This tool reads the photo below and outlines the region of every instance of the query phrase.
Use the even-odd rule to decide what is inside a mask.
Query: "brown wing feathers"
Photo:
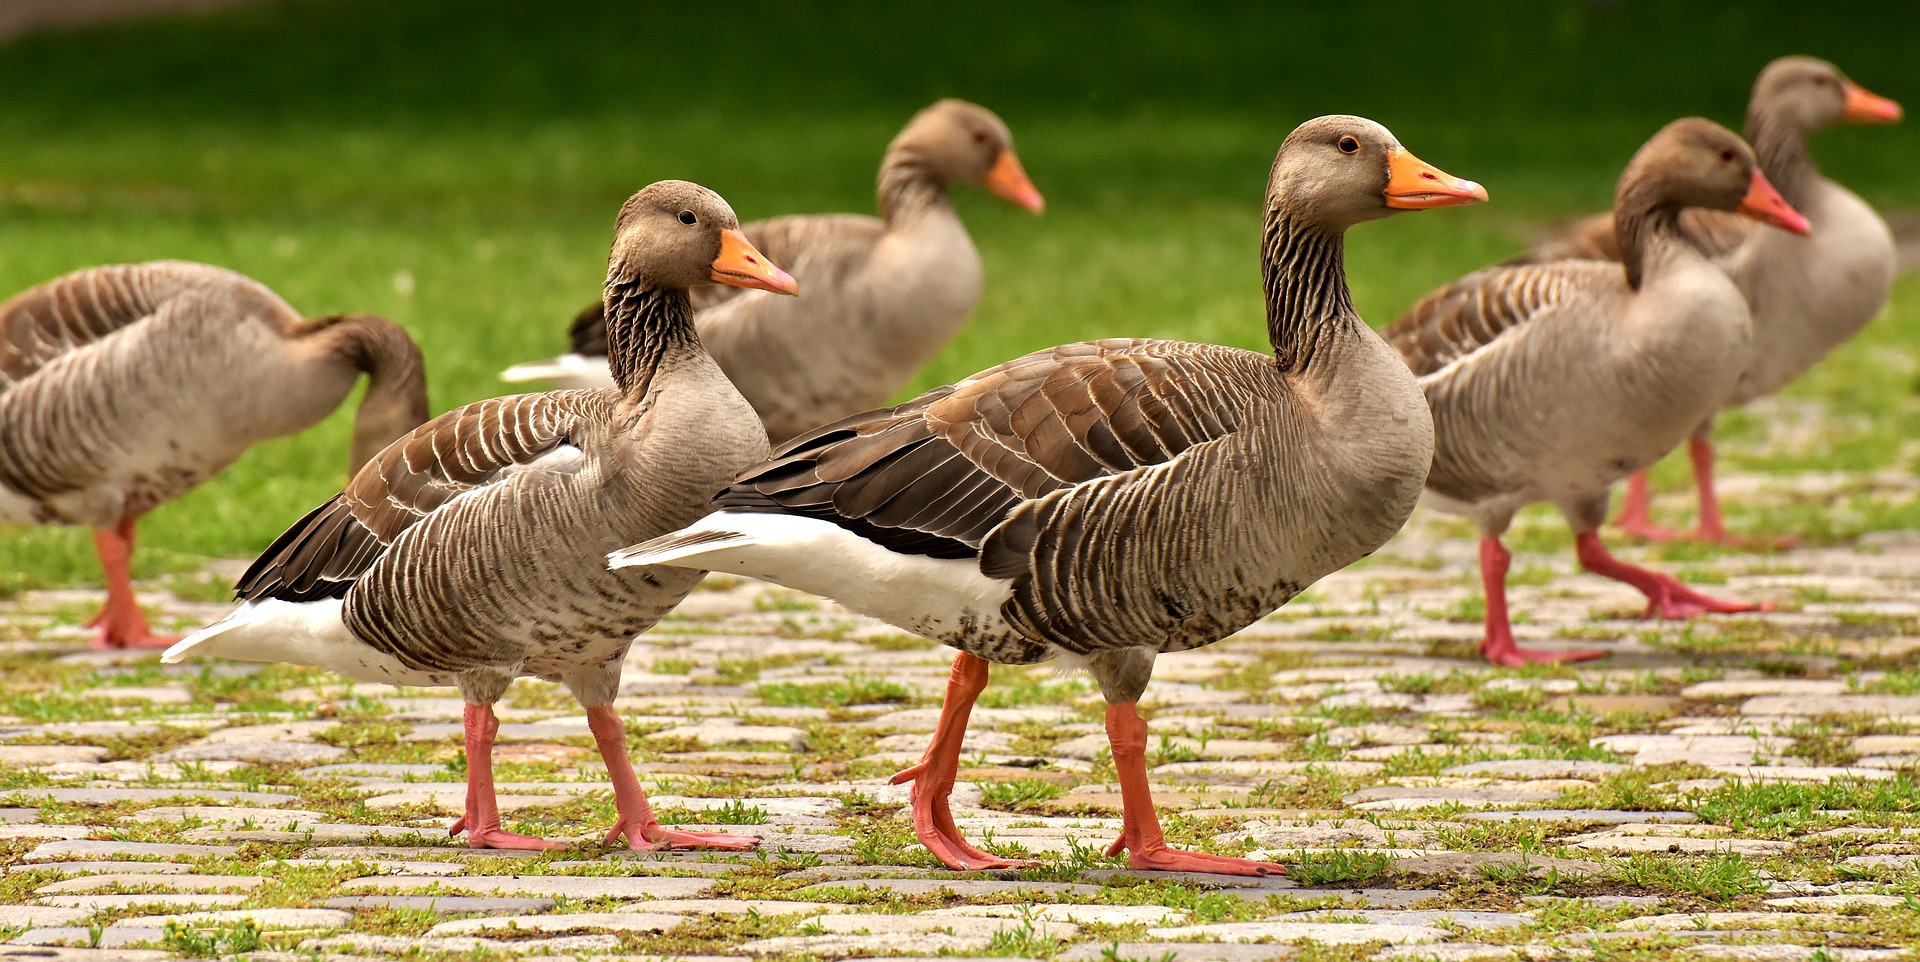
[[[318,507],[284,532],[265,550],[234,586],[237,599],[251,601],[271,598],[294,602],[304,602],[345,596],[355,580],[385,548],[385,544],[353,514],[353,505],[341,494]]]
[[[0,304],[0,387],[25,379],[51,360],[151,316],[164,302],[185,290],[223,285],[231,289],[226,295],[256,299],[263,312],[276,311],[294,318],[290,308],[258,283],[229,271],[198,264],[164,261],[147,263],[105,266],[78,271],[28,289]]]
[[[569,352],[589,357],[605,357],[608,353],[604,303],[596,300],[581,310],[569,326]]]
[[[355,477],[346,490],[293,525],[259,557],[235,586],[240,600],[277,599],[300,602],[344,595],[401,533],[460,494],[499,480],[508,468],[532,462],[568,442],[568,434],[587,420],[580,415],[583,408],[609,404],[604,392],[572,391],[489,399],[439,416],[384,450]]]
[[[720,508],[794,513],[828,520],[894,551],[948,558],[975,557],[987,538],[1021,504],[1077,483],[1167,461],[1195,444],[1237,428],[1237,414],[1223,407],[1207,367],[1160,342],[1116,340],[1064,346],[1020,358],[892,409],[849,418],[792,441],[766,465],[744,476],[716,499]]]
[[[1489,344],[1508,331],[1516,329],[1558,301],[1567,290],[1568,280],[1555,266],[1523,265],[1487,268],[1467,276],[1424,297],[1381,333],[1383,337],[1403,355],[1416,377],[1431,374]]]

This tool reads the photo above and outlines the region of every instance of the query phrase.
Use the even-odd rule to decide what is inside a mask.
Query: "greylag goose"
[[[1767,177],[1814,228],[1806,237],[1770,230],[1721,211],[1691,210],[1682,218],[1682,226],[1729,273],[1748,301],[1753,327],[1753,358],[1718,410],[1742,405],[1787,386],[1865,326],[1887,302],[1895,272],[1895,248],[1889,228],[1868,203],[1822,175],[1809,157],[1807,139],[1811,133],[1842,123],[1886,124],[1902,118],[1899,104],[1861,89],[1829,62],[1792,55],[1772,61],[1758,76],[1749,104],[1745,132]],[[1734,545],[1743,541],[1726,530],[1714,488],[1711,413],[1688,439],[1696,483],[1700,517],[1692,533],[1675,532],[1652,523],[1645,470],[1633,474],[1616,524],[1626,532],[1652,541],[1688,538]],[[1609,215],[1599,215],[1517,261],[1536,262],[1572,257],[1621,260]]]
[[[762,417],[775,445],[815,426],[886,403],[966,324],[981,293],[982,267],[979,256],[947,195],[948,184],[976,184],[1037,214],[1045,204],[1015,155],[1009,129],[992,111],[965,101],[947,98],[918,113],[888,147],[878,175],[879,218],[850,214],[794,215],[751,223],[742,228],[750,240],[807,286],[806,298],[789,300],[727,289],[696,292],[696,326],[718,363]],[[554,361],[511,368],[501,376],[510,381],[540,379],[591,387],[605,370],[605,329],[596,306],[577,316],[570,330],[570,352]]]
[[[490,399],[443,414],[386,448],[336,497],[293,526],[257,560],[236,587],[243,604],[234,614],[166,651],[166,663],[205,656],[319,666],[359,679],[418,685],[458,685],[464,699],[468,786],[464,817],[452,825],[473,847],[545,849],[557,844],[503,831],[493,786],[491,752],[497,722],[492,707],[517,676],[559,680],[581,701],[610,774],[620,815],[606,840],[624,835],[636,851],[673,845],[749,849],[752,838],[666,830],[656,819],[627,757],[622,724],[611,707],[629,643],[688,594],[701,575],[678,568],[611,572],[604,554],[638,536],[670,531],[707,513],[711,495],[769,450],[760,422],[713,362],[694,332],[687,288],[713,282],[791,294],[796,284],[741,236],[734,213],[719,196],[692,183],[664,180],[636,193],[620,210],[605,287],[614,372],[621,390],[577,390]]]
[[[1109,852],[1127,851],[1134,868],[1256,874],[1282,871],[1276,864],[1173,850],[1165,842],[1148,788],[1144,754],[1148,732],[1136,709],[1157,654],[1211,644],[1266,615],[1318,579],[1375,550],[1399,530],[1416,502],[1431,459],[1431,418],[1405,365],[1354,312],[1343,269],[1343,235],[1350,226],[1401,211],[1484,201],[1482,187],[1442,173],[1408,154],[1383,126],[1355,116],[1329,116],[1306,122],[1285,139],[1272,166],[1266,194],[1262,265],[1272,354],[1169,340],[1115,339],[1065,345],[1018,358],[893,408],[857,415],[798,437],[719,495],[719,511],[689,528],[612,555],[612,566],[667,565],[737,573],[837,599],[851,608],[958,649],[940,723],[923,762],[894,779],[915,782],[911,799],[918,838],[949,867],[972,869],[1011,865],[962,839],[947,808],[967,720],[992,662],[1026,664],[1057,658],[1091,671],[1108,703],[1106,723],[1124,802],[1124,830]]]
[[[1807,222],[1774,191],[1741,138],[1708,120],[1687,117],[1663,128],[1638,151],[1618,181],[1614,211],[1625,266],[1591,259],[1483,269],[1425,297],[1384,333],[1416,375],[1433,411],[1436,435],[1433,470],[1426,484],[1439,508],[1471,517],[1482,531],[1480,563],[1486,598],[1485,658],[1500,665],[1599,658],[1598,651],[1539,651],[1516,646],[1507,615],[1505,576],[1510,557],[1500,539],[1518,508],[1542,500],[1556,505],[1574,531],[1580,564],[1592,572],[1629,583],[1649,597],[1649,612],[1668,617],[1751,610],[1753,605],[1710,598],[1666,575],[1626,564],[1610,555],[1598,536],[1613,482],[1650,464],[1678,444],[1722,400],[1748,364],[1752,334],[1745,301],[1734,285],[1681,230],[1677,218],[1685,206],[1737,211],[1770,225],[1805,234]]]
[[[356,470],[381,448],[427,419],[427,400],[420,352],[402,328],[369,314],[307,320],[265,286],[243,275],[199,263],[159,261],[85,269],[36,286],[0,304],[0,523],[91,525],[107,588],[106,604],[88,626],[98,627],[97,648],[165,647],[176,639],[155,635],[131,588],[130,561],[140,517],[220,472],[258,442],[299,432],[321,421],[342,403],[363,371],[370,384],[355,421],[349,467]]]

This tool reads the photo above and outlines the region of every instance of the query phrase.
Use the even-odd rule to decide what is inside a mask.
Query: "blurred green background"
[[[1738,127],[1755,72],[1774,55],[1804,52],[1832,59],[1867,88],[1915,106],[1913,29],[1904,11],[1882,3],[1451,2],[1296,6],[1184,2],[831,4],[801,0],[740,0],[725,4],[486,0],[295,0],[33,35],[0,47],[0,288],[10,292],[89,264],[173,257],[215,262],[261,278],[308,314],[371,309],[407,325],[426,349],[435,411],[498,392],[501,367],[558,352],[570,314],[598,292],[614,212],[627,193],[661,177],[691,178],[722,192],[745,219],[799,211],[869,211],[881,149],[914,110],[943,95],[969,97],[1001,112],[1050,208],[1037,220],[975,192],[956,198],[987,264],[987,290],[973,325],[915,384],[941,383],[1034,347],[1097,336],[1153,334],[1263,348],[1256,241],[1264,176],[1278,143],[1299,121],[1328,112],[1360,113],[1385,123],[1420,157],[1490,188],[1490,205],[1404,216],[1354,232],[1348,270],[1362,314],[1381,326],[1425,290],[1517,250],[1564,217],[1605,207],[1618,169],[1642,139],[1675,115],[1701,113]],[[226,474],[148,519],[138,566],[145,574],[191,565],[196,555],[248,556],[342,483],[349,409],[308,435],[262,446]],[[1863,417],[1860,431],[1831,436],[1811,462],[1851,469],[1905,466],[1896,439],[1920,428],[1911,399],[1916,283],[1904,279],[1887,318],[1793,391]],[[1814,150],[1825,171],[1886,210],[1920,206],[1920,124],[1823,133]],[[98,582],[85,531],[0,529],[0,588]],[[1911,521],[1901,508],[1839,526],[1811,517],[1745,519],[1748,528],[1788,527],[1828,538]],[[1738,459],[1733,466],[1805,471],[1809,464]],[[1733,417],[1728,434],[1755,436],[1762,426]],[[1670,467],[1656,477],[1664,488],[1685,483]]]

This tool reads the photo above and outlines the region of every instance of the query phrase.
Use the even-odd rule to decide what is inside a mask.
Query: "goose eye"
[[[1360,144],[1356,138],[1350,135],[1341,137],[1337,145],[1340,151],[1347,154],[1354,154],[1358,152],[1360,148]]]
[[[686,225],[693,225],[697,223],[697,217],[691,210],[684,210],[679,213],[678,218],[680,222]]]
[[[976,144],[983,145],[987,144],[990,138],[986,132],[982,131],[978,131],[973,134],[973,139]]]
[[[1725,149],[1720,152],[1720,160],[1727,162],[1732,162],[1736,156],[1735,152],[1730,149]]]

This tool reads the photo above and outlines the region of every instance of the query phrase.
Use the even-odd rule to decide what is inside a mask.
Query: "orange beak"
[[[1843,118],[1847,122],[1865,124],[1887,124],[1899,121],[1903,115],[1902,107],[1893,100],[1876,95],[1852,83],[1845,83],[1843,87],[1845,95]]]
[[[985,179],[984,184],[994,194],[1035,214],[1042,213],[1045,205],[1044,199],[1028,177],[1013,151],[1007,148],[1001,152]]]
[[[1740,214],[1769,225],[1802,236],[1811,233],[1811,226],[1807,219],[1790,205],[1777,191],[1760,171],[1754,170],[1749,191],[1737,209]]]
[[[789,295],[798,295],[798,286],[794,278],[767,260],[738,229],[722,230],[721,252],[711,265],[711,279],[719,283],[737,287],[762,290]]]
[[[1487,191],[1477,183],[1452,176],[1420,160],[1409,152],[1399,149],[1389,156],[1389,182],[1383,194],[1387,207],[1413,210],[1464,205],[1487,201]]]

